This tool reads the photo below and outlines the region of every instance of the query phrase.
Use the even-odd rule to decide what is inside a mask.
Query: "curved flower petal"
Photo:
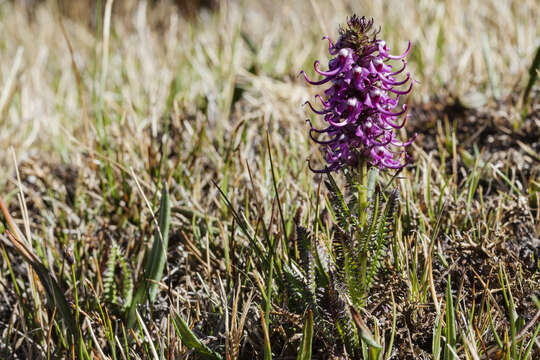
[[[303,104],[305,105],[307,104],[313,112],[320,115],[324,115],[331,111],[329,110],[319,110],[315,109],[309,101],[307,101]]]
[[[402,59],[407,56],[410,51],[411,47],[411,43],[409,40],[407,50],[403,53],[400,55],[395,55],[385,54],[385,57],[389,59],[395,60],[399,60]]]
[[[302,70],[299,75],[303,75],[306,81],[307,82],[312,85],[321,85],[326,83],[332,79],[330,78],[326,78],[319,81],[311,81],[307,76],[304,70]]]
[[[315,99],[319,99],[325,108],[329,107],[330,106],[329,103],[325,101],[321,95],[317,94],[315,95]]]
[[[308,166],[311,171],[315,173],[329,173],[334,170],[337,167],[333,166],[328,167],[327,165],[324,169],[315,169],[311,166],[311,162],[308,158],[307,163],[308,161]]]
[[[413,85],[412,81],[408,89],[406,90],[398,90],[393,88],[389,88],[388,90],[396,94],[400,95],[404,95],[409,94],[412,89]]]
[[[324,129],[318,129],[315,127],[313,125],[310,119],[306,119],[306,122],[308,122],[310,126],[310,131],[313,131],[319,133],[326,133],[330,132],[335,128],[331,125]]]
[[[393,140],[392,145],[394,145],[400,147],[404,147],[408,146],[414,142],[418,134],[416,132],[408,141],[404,142],[400,142],[396,140],[395,143]]]
[[[310,138],[317,143],[322,145],[326,145],[331,144],[335,142],[339,139],[340,136],[336,136],[334,139],[326,140],[320,140],[316,139],[313,135],[314,130],[312,128],[309,133]]]
[[[405,113],[407,110],[407,105],[405,104],[403,105],[403,109],[401,112],[395,113],[392,112],[388,110],[383,109],[380,104],[376,104],[377,108],[382,114],[393,117],[398,117]]]
[[[326,36],[324,36],[323,35],[322,40],[328,40],[329,44],[328,50],[331,55],[336,55],[339,50],[340,49],[336,49],[330,37]]]
[[[402,59],[403,67],[399,70],[396,71],[389,74],[390,76],[394,76],[399,74],[405,70],[407,63],[406,61]]]
[[[389,79],[384,77],[383,75],[379,74],[379,78],[380,78],[382,82],[386,83],[388,85],[394,86],[398,86],[402,85],[406,83],[410,80],[410,73],[407,73],[406,78],[400,81],[390,80]]]
[[[327,71],[323,71],[318,68],[318,66],[320,63],[318,60],[314,62],[314,68],[317,73],[324,76],[331,77],[335,76],[337,74],[342,71],[343,67],[343,64],[340,64],[342,65],[335,68],[337,69]]]

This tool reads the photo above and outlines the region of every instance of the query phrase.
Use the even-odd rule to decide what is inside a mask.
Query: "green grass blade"
[[[271,348],[270,337],[267,324],[265,320],[265,315],[263,309],[259,307],[259,308],[261,323],[262,328],[264,337],[263,352],[263,359],[266,360],[272,360],[272,352]]]
[[[255,251],[257,258],[262,259],[267,262],[268,260],[266,255],[265,257],[263,250],[259,244],[256,240],[256,233],[253,235],[250,234],[250,231],[246,222],[234,208],[227,196],[220,187],[217,183],[212,180],[213,183],[216,187],[220,193],[230,211],[231,211],[234,218],[237,223],[240,227],[241,230],[248,239],[253,250]]]
[[[74,336],[78,333],[74,316],[69,305],[66,300],[63,292],[60,288],[56,280],[48,270],[41,263],[30,262],[30,264],[38,276],[45,289],[48,300],[51,307],[56,307],[70,332]]]
[[[531,338],[523,356],[521,359],[526,360],[529,358],[533,346],[540,330],[540,322],[539,322]]]
[[[446,294],[446,330],[445,328],[446,342],[445,353],[444,360],[452,360],[456,358],[455,353],[452,349],[455,349],[456,341],[455,315],[455,311],[451,291],[451,278],[449,274],[448,278]]]
[[[307,315],[303,331],[303,335],[301,344],[300,351],[298,355],[297,360],[310,360],[312,352],[313,328],[313,314],[311,310],[310,310]]]
[[[382,349],[382,347],[375,339],[375,338],[367,326],[362,319],[358,311],[351,305],[349,308],[351,312],[352,318],[358,330],[360,337],[369,347],[374,348],[378,350]]]
[[[538,78],[538,72],[540,69],[540,45],[537,49],[536,54],[530,68],[529,69],[529,80],[523,94],[523,103],[526,107],[529,101],[530,93],[534,84]]]
[[[488,299],[487,305],[487,309],[488,317],[490,328],[497,343],[500,349],[503,349],[504,347],[503,343],[498,334],[495,327],[492,315],[491,314],[491,309],[490,302]]]
[[[516,339],[517,330],[516,327],[517,317],[517,313],[515,305],[508,280],[506,272],[501,264],[499,271],[499,275],[501,284],[503,291],[503,295],[505,302],[507,308],[509,313],[511,350],[511,355],[514,360],[517,354]]]
[[[434,333],[432,345],[432,350],[433,360],[438,360],[440,359],[441,351],[441,340],[443,324],[442,318],[440,315],[436,320],[434,329]]]
[[[158,222],[159,228],[156,229],[154,240],[150,254],[146,257],[143,276],[139,281],[136,287],[135,294],[130,305],[127,317],[128,328],[134,327],[136,319],[136,307],[140,304],[145,302],[147,295],[150,302],[154,301],[157,295],[158,283],[161,279],[166,262],[168,242],[168,235],[170,226],[171,216],[170,198],[167,185],[165,184],[162,191],[162,195],[160,203]]]
[[[185,346],[195,351],[197,354],[206,359],[215,360],[222,360],[222,357],[200,341],[196,336],[190,329],[186,322],[184,321],[182,317],[177,314],[173,318],[173,323],[175,330],[177,334],[181,339],[184,345]]]
[[[387,360],[390,359],[392,352],[393,345],[396,332],[397,314],[397,308],[393,292],[391,290],[390,295],[391,293],[392,305],[392,311],[393,315],[392,320],[392,325],[390,339],[388,347],[387,347],[385,359]]]
[[[284,250],[288,256],[288,244],[287,229],[285,219],[283,213],[282,206],[278,191],[273,162],[268,131],[266,138],[271,170],[273,187],[275,192],[276,199],[282,225]]]
[[[149,279],[155,281],[150,284],[150,301],[153,302],[157,296],[158,288],[157,282],[161,280],[166,262],[168,245],[168,237],[171,220],[171,212],[170,197],[167,184],[164,183],[160,205],[158,221],[159,229],[156,229],[154,237],[154,241],[150,255],[146,264],[146,273]]]

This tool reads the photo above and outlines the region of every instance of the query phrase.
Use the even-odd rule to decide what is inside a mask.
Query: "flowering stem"
[[[360,239],[362,233],[366,230],[367,225],[367,209],[368,205],[367,182],[367,165],[366,161],[361,161],[358,168],[358,216],[359,222],[357,232],[358,239]],[[365,283],[366,274],[367,270],[367,258],[366,254],[367,248],[367,242],[362,250],[360,261],[360,271],[362,279],[362,283]]]

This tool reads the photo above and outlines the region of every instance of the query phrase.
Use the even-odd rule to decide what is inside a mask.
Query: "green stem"
[[[367,182],[367,165],[365,161],[362,161],[358,168],[358,183],[357,187],[358,191],[358,216],[359,222],[357,232],[357,236],[360,240],[362,233],[366,231],[367,227],[367,209],[368,205]],[[365,249],[363,249],[360,261],[360,272],[362,279],[362,284],[365,284],[366,280],[367,272],[367,254],[365,253]]]
[[[362,161],[359,167],[358,172],[358,188],[359,214],[360,224],[359,222],[360,231],[363,231],[365,228],[367,220],[368,194],[367,188],[368,190],[367,181],[368,178],[367,173],[367,163],[364,161]]]
[[[370,201],[372,201],[378,174],[378,168],[370,168],[368,171],[368,165],[366,161],[362,161],[359,165],[358,170],[358,183],[357,187],[358,195],[358,217],[359,221],[357,230],[357,238],[359,241],[364,237],[369,237],[370,225],[368,222],[368,209]],[[368,238],[362,249],[360,249],[360,270],[362,286],[367,286],[367,280],[369,271],[368,258],[369,238]]]

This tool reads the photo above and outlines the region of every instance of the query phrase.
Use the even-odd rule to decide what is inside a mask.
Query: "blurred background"
[[[339,0],[317,1],[246,1],[112,0],[110,26],[105,35],[103,19],[108,0],[0,0],[0,84],[5,84],[12,73],[14,61],[18,59],[16,77],[11,83],[15,103],[7,108],[7,99],[1,104],[3,133],[0,137],[0,144],[26,148],[31,143],[45,139],[48,146],[62,143],[61,128],[73,134],[82,128],[76,76],[71,65],[72,58],[60,25],[61,18],[73,50],[73,57],[81,74],[83,96],[87,105],[95,101],[97,92],[103,90],[103,105],[116,109],[121,114],[135,108],[151,119],[160,116],[174,98],[179,107],[189,107],[201,102],[215,103],[220,110],[239,99],[242,106],[273,107],[270,111],[280,113],[280,121],[289,121],[293,128],[302,128],[304,115],[300,105],[312,92],[297,75],[302,68],[311,70],[314,59],[328,60],[325,42],[320,40],[325,34],[335,38],[338,25],[353,13],[373,17],[381,29],[381,35],[396,53],[404,50],[409,39],[414,46],[409,57],[410,72],[419,81],[411,101],[425,102],[436,96],[456,96],[475,105],[505,98],[523,84],[539,40],[539,6],[537,0],[419,1],[349,1]]]

